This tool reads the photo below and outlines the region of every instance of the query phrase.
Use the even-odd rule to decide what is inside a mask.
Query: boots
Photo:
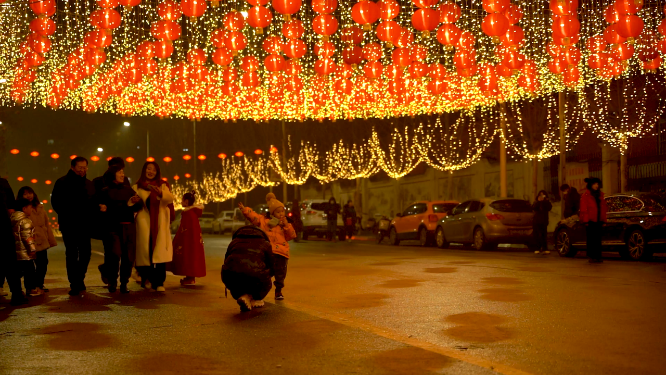
[[[276,288],[275,293],[275,300],[284,300],[284,297],[281,291],[281,288]]]

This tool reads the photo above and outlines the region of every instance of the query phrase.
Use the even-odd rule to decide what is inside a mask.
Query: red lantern
[[[338,25],[338,21],[334,16],[327,14],[320,14],[313,19],[312,24],[314,32],[320,35],[328,36],[333,34],[337,31]]]
[[[85,40],[89,45],[100,48],[104,48],[110,46],[112,42],[112,35],[108,34],[102,30],[90,31],[86,36]]]
[[[565,70],[566,64],[562,59],[558,57],[559,58],[554,58],[548,63],[548,67],[551,72],[555,74],[560,74]]]
[[[400,36],[401,28],[397,22],[393,21],[382,21],[377,27],[376,32],[378,39],[382,41],[387,43],[391,43]]]
[[[440,4],[439,9],[440,18],[439,21],[445,24],[451,24],[456,22],[460,18],[461,14],[461,8],[457,4],[447,1]]]
[[[604,39],[600,36],[595,36],[590,38],[589,38],[586,43],[586,47],[591,53],[595,54],[605,50],[605,49],[607,45]]]
[[[514,25],[510,25],[505,33],[500,38],[502,45],[507,46],[519,46],[523,43],[524,39],[524,32],[521,27]]]
[[[219,153],[221,154],[218,154],[218,158],[222,159],[226,159],[227,155],[223,153]]]
[[[184,15],[188,17],[199,17],[203,15],[206,11],[207,7],[205,0],[181,0],[181,8]]]
[[[627,60],[633,56],[634,52],[634,46],[630,44],[626,43],[622,43],[614,46],[611,51],[611,56],[618,60],[622,61]]]
[[[42,0],[40,1],[30,1],[30,7],[34,13],[34,14],[39,16],[41,15],[45,15],[48,17],[52,16],[56,10],[56,0]]]
[[[517,24],[523,17],[523,13],[522,9],[518,6],[514,4],[509,4],[509,6],[502,12],[506,17],[510,24],[513,25]]]
[[[76,155],[71,155],[70,158],[70,160],[72,160],[76,158],[78,156]]]
[[[281,71],[284,69],[285,62],[283,57],[279,55],[275,54],[271,54],[266,57],[264,61],[264,65],[265,65],[267,70],[272,72]]]
[[[353,88],[353,84],[351,80],[347,79],[338,79],[334,84],[334,88],[337,93],[345,95],[351,95]]]
[[[216,51],[212,54],[212,58],[215,63],[216,64],[222,66],[226,66],[230,64],[233,60],[233,55],[231,51],[226,48],[219,48],[215,50]]]
[[[564,62],[571,66],[572,65],[578,65],[581,59],[581,54],[580,50],[576,47],[571,47],[565,51],[564,52],[562,56],[564,60]]]
[[[605,29],[603,36],[606,43],[611,44],[617,44],[624,43],[627,39],[623,37],[617,32],[617,26],[618,25],[614,24],[609,26]]]
[[[649,61],[644,61],[642,64],[644,69],[653,71],[658,69],[661,65],[662,61],[662,57],[658,56],[657,57]]]
[[[411,77],[416,78],[420,78],[425,77],[428,73],[428,65],[420,61],[416,61],[411,64],[408,70],[410,74]]]
[[[141,2],[141,0],[120,0],[120,5],[130,8],[139,5]]]
[[[625,15],[638,13],[642,9],[644,4],[643,0],[616,0],[615,3],[615,8],[620,15]]]
[[[455,52],[454,57],[454,63],[457,68],[463,68],[461,69],[469,68],[475,64],[476,57],[476,53],[472,50],[469,51],[460,49]]]
[[[399,66],[404,67],[410,65],[412,61],[409,55],[409,50],[405,48],[397,48],[393,51],[392,55],[392,59],[393,63]]]
[[[238,151],[234,154],[236,157],[240,157],[239,158],[244,156],[244,153],[242,151]]]
[[[277,36],[268,36],[264,41],[262,45],[263,49],[270,54],[279,54],[282,52],[283,46],[283,42],[281,38]]]
[[[247,45],[247,41],[245,35],[241,32],[237,31],[233,31],[228,33],[225,38],[225,45],[230,49],[237,51],[243,50]]]
[[[100,158],[99,157],[95,155],[96,156],[92,156],[91,159],[93,162],[96,162],[100,160]]]
[[[355,22],[362,25],[369,25],[375,22],[379,19],[380,15],[380,11],[379,6],[375,3],[371,1],[365,0],[361,0],[355,4],[352,8],[352,17]]]
[[[30,30],[44,36],[48,36],[53,34],[56,30],[56,24],[54,20],[50,18],[34,18],[30,23]]]
[[[187,161],[191,160],[191,156],[189,155],[184,155],[183,158],[186,162]]]
[[[95,12],[100,12],[97,19],[98,23],[97,24],[100,28],[105,29],[114,29],[120,26],[122,19],[120,14],[116,10],[110,9],[103,9]]]
[[[295,39],[303,37],[304,29],[301,21],[297,19],[292,19],[292,20],[285,22],[282,28],[282,32],[285,37],[289,39]]]
[[[421,31],[429,31],[433,30],[438,27],[439,21],[439,11],[432,9],[418,9],[413,13],[412,18],[412,24],[416,30]]]
[[[155,56],[155,47],[153,43],[149,41],[145,41],[143,42],[137,46],[137,52],[141,57],[146,58],[151,58]]]
[[[399,36],[395,39],[393,40],[393,44],[394,44],[398,47],[405,48],[403,47],[408,47],[410,44],[414,42],[414,35],[409,28],[401,28]]]
[[[432,95],[440,95],[445,92],[448,88],[448,84],[445,82],[437,79],[433,79],[435,80],[430,81],[427,86],[429,91]]]
[[[462,32],[455,24],[451,23],[444,23],[438,30],[437,35],[437,39],[441,44],[446,45],[452,46],[456,44],[460,38]]]
[[[279,13],[285,15],[290,15],[298,12],[302,4],[302,0],[272,0],[272,7]]]
[[[108,9],[114,8],[119,6],[119,0],[96,0],[96,3],[102,8],[110,8]]]
[[[14,155],[19,154],[20,151],[17,149],[13,149],[9,152]]]
[[[580,30],[580,21],[574,16],[565,15],[558,17],[557,21],[553,22],[552,28],[553,36],[558,38],[565,37],[572,37],[578,34]]]
[[[245,57],[244,57],[241,62],[241,68],[247,72],[249,72],[256,71],[259,67],[259,63],[258,59],[254,56],[250,55]]]
[[[183,175],[187,178],[191,178],[191,174],[187,173],[186,173]]]
[[[522,68],[524,64],[526,59],[524,55],[517,51],[513,50],[507,50],[504,54],[502,64],[508,68],[514,70],[518,70]]]
[[[38,182],[38,180],[36,179],[32,179],[30,182],[34,184]]]
[[[605,8],[604,13],[604,18],[608,23],[613,24],[617,23],[619,21],[620,15],[615,7],[613,3]]]
[[[259,74],[255,71],[251,71],[244,73],[242,77],[241,78],[241,82],[244,87],[254,87],[258,86],[260,82],[260,78]]]
[[[341,32],[340,39],[342,42],[354,44],[360,44],[363,39],[363,30],[355,26],[345,27]]]
[[[588,66],[592,69],[600,69],[604,67],[608,61],[608,57],[606,52],[602,52],[598,54],[593,54],[589,56],[587,62],[588,62]]]
[[[243,29],[245,25],[245,20],[240,12],[233,10],[225,15],[223,22],[226,29],[232,31],[239,31]]]
[[[499,13],[491,13],[486,16],[483,21],[482,25],[482,29],[485,34],[492,37],[498,37],[506,33],[509,27],[509,23],[507,19],[503,14]]]
[[[90,64],[94,66],[98,66],[105,62],[106,58],[106,54],[103,50],[94,48],[92,49],[88,49],[86,53],[86,61]]]
[[[293,39],[286,43],[284,49],[284,53],[289,57],[295,59],[301,58],[305,55],[307,51],[307,47],[304,41],[300,39]]]
[[[362,49],[363,58],[369,61],[376,61],[383,57],[383,48],[377,43],[369,43],[364,45]]]
[[[316,55],[320,57],[330,57],[334,55],[336,51],[336,48],[334,44],[330,42],[327,41],[316,44],[314,50]]]
[[[580,72],[577,66],[574,66],[564,71],[563,82],[568,86],[574,85],[577,84],[580,79]]]
[[[223,81],[228,81],[226,82],[235,81],[238,77],[238,72],[236,68],[227,68],[229,69],[225,69],[222,73],[222,77]]]
[[[30,154],[30,156],[35,157],[39,156],[39,152],[35,151],[32,151]]]
[[[328,75],[334,72],[336,67],[335,61],[333,59],[329,58],[323,58],[316,61],[314,67],[315,72],[320,75]]]
[[[171,162],[172,160],[172,158],[167,156],[163,158],[163,161],[167,163]]]
[[[501,12],[506,9],[509,5],[510,4],[510,0],[483,0],[482,5],[484,10],[489,13],[497,13]]]
[[[155,48],[156,48],[155,55],[158,58],[167,58],[171,56],[173,54],[174,50],[173,44],[166,40],[162,40],[160,41],[154,42]]]
[[[410,59],[413,61],[421,61],[426,59],[428,55],[428,48],[422,45],[418,44],[414,44],[409,48],[410,54]]]
[[[291,59],[285,63],[285,73],[292,76],[295,76],[301,73],[302,67],[298,59]]]
[[[625,38],[635,38],[639,36],[643,30],[644,26],[644,22],[640,16],[634,15],[624,15],[620,17],[619,21],[616,25],[616,30],[619,35]]]
[[[24,178],[20,176],[18,177],[17,178],[17,179],[19,182],[24,181]]]
[[[569,15],[576,15],[578,6],[578,0],[551,0],[549,5],[550,9],[554,15],[560,16]]]
[[[36,33],[31,33],[28,37],[28,44],[32,50],[42,55],[50,51],[51,47],[51,42],[49,38]]]
[[[256,6],[248,10],[248,15],[247,19],[248,23],[251,27],[262,29],[269,26],[272,20],[272,14],[269,10],[262,6]]]
[[[196,66],[199,66],[204,65],[207,59],[206,53],[201,49],[193,49],[187,52],[187,59],[188,63],[189,63]]]
[[[157,39],[163,39],[171,41],[179,39],[181,35],[182,31],[180,25],[173,21],[161,20],[154,22],[151,26],[151,34]]]
[[[313,0],[312,3],[312,7],[315,12],[322,14],[329,14],[334,12],[337,8],[338,4],[337,0]]]
[[[206,156],[202,154],[203,155],[199,155],[197,158],[202,161],[206,160]]]
[[[378,61],[371,61],[366,64],[363,68],[366,77],[369,78],[373,79],[380,78],[382,74],[383,70],[383,65]]]
[[[400,7],[399,3],[395,0],[379,0],[378,4],[380,8],[380,18],[384,20],[389,20],[394,19],[398,15],[400,11]]]
[[[165,0],[157,6],[157,10],[159,17],[165,20],[172,21],[176,21],[182,16],[182,12],[181,8],[179,4],[171,0]]]

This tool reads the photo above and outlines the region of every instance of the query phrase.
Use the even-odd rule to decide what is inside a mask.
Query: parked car
[[[215,221],[215,217],[214,213],[210,212],[203,212],[201,217],[199,217],[199,223],[203,234],[204,233],[212,233],[213,231],[213,222]]]
[[[603,227],[602,244],[606,250],[618,251],[623,258],[635,260],[647,260],[656,252],[666,252],[666,196],[652,193],[639,193],[634,195],[620,194],[612,195],[605,198],[608,205],[607,220]],[[586,248],[586,229],[584,223],[577,221],[570,220],[559,224],[554,232],[555,248],[562,257],[574,257],[579,250]]]
[[[232,211],[224,211],[220,212],[213,223],[213,233],[219,233],[221,234],[228,231],[233,233],[237,229],[245,225],[246,225],[246,221],[239,208],[237,208]]]
[[[427,246],[433,241],[438,221],[447,215],[447,212],[460,203],[456,201],[420,201],[412,204],[405,209],[403,213],[398,213],[394,219],[390,222],[389,237],[391,244],[398,245],[403,240],[419,240],[422,246]]]
[[[303,226],[302,239],[306,241],[309,236],[315,235],[319,238],[325,237],[327,232],[327,218],[326,211],[328,207],[328,200],[323,200],[311,199],[302,201],[301,207],[302,207],[301,215]],[[337,236],[340,241],[345,241],[345,233],[342,218],[342,214],[340,213],[337,219]]]
[[[485,198],[466,201],[454,207],[450,214],[440,220],[437,226],[435,238],[437,246],[441,248],[447,248],[452,243],[472,244],[477,250],[488,249],[496,249],[499,243],[520,244],[532,244],[532,229],[533,214],[531,204],[525,200],[509,198]]]

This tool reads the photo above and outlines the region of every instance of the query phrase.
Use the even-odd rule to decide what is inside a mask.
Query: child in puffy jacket
[[[288,241],[296,238],[296,233],[292,225],[287,221],[285,207],[280,201],[278,201],[273,193],[268,193],[266,199],[269,209],[268,213],[265,216],[255,213],[250,207],[245,207],[242,203],[238,203],[242,213],[252,224],[259,227],[265,232],[269,239],[274,257],[273,262],[275,281],[275,300],[281,300],[285,299],[282,293],[287,272],[287,267],[289,256],[289,246]]]
[[[11,304],[17,306],[28,302],[21,288],[21,278],[24,277],[24,283],[27,294],[36,295],[42,294],[35,284],[35,268],[34,261],[36,258],[36,249],[34,237],[34,227],[32,222],[29,217],[33,209],[32,203],[24,198],[19,198],[16,202],[16,211],[11,215],[12,229],[15,241],[16,263],[14,267],[13,274],[8,281],[12,293]]]

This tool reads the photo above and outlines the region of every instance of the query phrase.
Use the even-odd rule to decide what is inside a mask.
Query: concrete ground
[[[192,287],[180,287],[177,276],[168,276],[165,294],[144,290],[133,282],[131,295],[110,294],[102,285],[96,267],[101,261],[101,244],[94,240],[94,252],[86,281],[89,290],[83,297],[68,297],[63,245],[49,251],[50,264],[46,282],[51,291],[45,296],[31,298],[30,306],[11,308],[8,297],[0,300],[0,374],[13,374],[401,374],[664,374],[666,365],[663,355],[666,349],[666,257],[649,262],[625,262],[609,252],[604,264],[590,264],[582,257],[564,259],[555,254],[536,256],[525,249],[503,248],[490,253],[458,248],[445,250],[404,245],[396,247],[365,241],[330,243],[316,240],[293,244],[283,303],[275,303],[271,292],[264,308],[241,314],[235,300],[225,298],[219,272],[230,236],[205,236],[208,275]]]

